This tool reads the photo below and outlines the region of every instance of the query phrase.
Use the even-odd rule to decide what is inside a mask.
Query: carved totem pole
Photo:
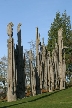
[[[12,22],[8,24],[7,27],[7,33],[9,37],[8,42],[8,79],[7,77],[8,87],[7,98],[8,102],[15,101],[16,101],[16,88],[15,75],[15,61],[14,48],[14,41],[12,37],[13,35],[13,28],[12,27],[14,26]]]
[[[23,24],[19,23],[17,27],[17,32],[18,42],[18,46],[16,43],[16,61],[17,75],[17,93],[16,91],[17,95],[17,98],[23,98],[25,95],[25,74],[24,70],[25,72],[24,65],[23,52],[23,46],[21,46],[21,31],[20,26]]]
[[[63,52],[64,46],[63,48],[63,43],[62,30],[63,32],[62,28],[58,30],[58,41],[59,55],[59,70],[60,84],[60,90],[65,89],[65,74],[66,70],[65,57],[63,59]]]

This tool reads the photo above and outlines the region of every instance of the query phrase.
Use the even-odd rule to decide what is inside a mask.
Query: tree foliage
[[[47,47],[48,45],[48,50],[52,52],[52,51],[55,47],[55,38],[57,43],[58,40],[58,30],[61,28],[63,28],[63,40],[64,44],[63,42],[64,46],[67,46],[69,48],[65,50],[66,55],[66,59],[67,71],[72,72],[72,34],[71,25],[70,16],[67,16],[66,10],[65,9],[64,14],[63,12],[61,16],[60,12],[57,12],[53,22],[52,24],[51,22],[51,26],[49,31],[48,32],[48,43]]]
[[[3,82],[4,86],[7,81],[7,67],[8,65],[7,60],[7,56],[6,58],[5,56],[1,58],[0,61],[0,82]]]
[[[29,57],[29,50],[33,50],[32,51],[32,55],[33,61],[32,60],[33,66],[34,67],[35,66],[36,56],[36,41],[35,43],[32,39],[30,42],[28,42],[30,46],[30,49],[28,50],[26,49],[24,50],[25,56],[25,68],[26,80],[26,84],[27,82],[30,83],[30,70]]]

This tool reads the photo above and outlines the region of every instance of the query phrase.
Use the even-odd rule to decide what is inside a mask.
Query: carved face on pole
[[[19,23],[17,27],[17,34],[20,30],[20,26],[23,24]]]
[[[63,29],[61,27],[58,31],[58,36],[62,36]]]
[[[11,22],[7,25],[7,32],[8,36],[12,37],[13,35],[13,28],[11,28],[15,25]]]

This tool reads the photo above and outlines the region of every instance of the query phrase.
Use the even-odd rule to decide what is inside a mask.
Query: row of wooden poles
[[[62,29],[61,27],[58,31],[58,40],[55,41],[55,47],[52,52],[52,53],[49,51],[48,50],[44,43],[44,39],[43,39],[41,44],[40,39],[40,34],[38,32],[38,28],[36,28],[36,57],[35,66],[33,66],[33,57],[32,50],[29,51],[29,61],[30,73],[30,77],[31,95],[35,96],[33,95],[41,94],[43,89],[47,91],[52,92],[53,90],[60,89],[60,90],[65,89],[65,73],[66,69],[65,58],[65,53],[64,51],[65,47],[63,45]],[[14,39],[12,38],[13,34],[13,24],[12,22],[7,25],[7,33],[9,37],[8,42],[8,76],[7,81],[8,85],[7,98],[8,102],[15,101],[16,101],[17,98],[23,98],[25,95],[25,78],[26,80],[25,73],[25,53],[23,58],[23,46],[21,46],[21,30],[20,28],[21,24],[19,23],[17,27],[18,45],[16,43],[16,47],[15,49],[14,43]]]
[[[58,42],[57,44],[55,40],[55,47],[52,52],[52,55],[50,51],[48,51],[48,50],[44,43],[44,39],[43,39],[41,44],[40,39],[40,34],[38,32],[38,28],[36,28],[36,65],[34,68],[33,65],[32,51],[29,52],[30,58],[29,57],[30,61],[30,72],[31,78],[30,76],[31,81],[32,82],[30,82],[32,91],[32,95],[36,95],[37,94],[42,93],[42,89],[46,89],[44,90],[51,92],[56,89],[61,89],[59,90],[65,89],[65,74],[66,70],[65,57],[65,47],[63,45],[62,29],[62,28],[58,30]]]

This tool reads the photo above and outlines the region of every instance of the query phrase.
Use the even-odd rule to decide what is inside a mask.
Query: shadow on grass
[[[28,103],[26,102],[22,102],[20,103],[7,106],[0,107],[1,108],[7,108],[13,106],[20,105],[18,104]]]
[[[59,92],[61,91],[57,91],[53,92],[49,93],[51,94],[47,94],[45,95],[40,97],[33,100],[27,102],[31,102],[36,101],[41,99],[52,95],[58,92]]]
[[[13,106],[19,105],[24,103],[33,102],[41,99],[52,95],[58,92],[59,92],[61,91],[56,91],[54,92],[53,92],[49,94],[47,94],[38,98],[31,100],[32,101],[23,102],[11,105],[0,107],[1,108],[7,108]]]

